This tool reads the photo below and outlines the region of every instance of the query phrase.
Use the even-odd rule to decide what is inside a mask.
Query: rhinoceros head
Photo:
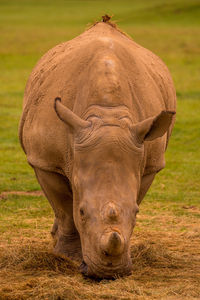
[[[130,243],[130,239],[135,223],[138,210],[137,198],[140,188],[140,184],[144,158],[144,140],[152,140],[163,135],[169,127],[173,113],[165,111],[154,117],[149,118],[136,124],[133,123],[131,115],[126,107],[117,107],[105,108],[94,106],[84,119],[80,118],[61,103],[61,101],[56,101],[55,106],[57,114],[61,120],[65,122],[70,128],[73,136],[73,143],[72,147],[74,155],[73,159],[72,182],[74,206],[74,218],[75,224],[80,235],[84,262],[82,263],[81,268],[83,273],[89,276],[111,278],[117,275],[129,274],[131,271],[131,261],[129,251]]]

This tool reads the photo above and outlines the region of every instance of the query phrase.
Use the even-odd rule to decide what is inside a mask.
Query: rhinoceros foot
[[[54,246],[53,251],[55,255],[60,256],[66,258],[70,258],[77,261],[77,262],[81,262],[82,260],[82,253],[80,239],[78,232],[77,232],[70,234],[64,234],[59,232],[57,224],[54,223],[51,233],[52,236],[54,241]]]

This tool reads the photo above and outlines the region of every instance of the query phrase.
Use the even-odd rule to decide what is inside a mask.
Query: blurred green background
[[[28,165],[24,154],[20,147],[18,140],[18,125],[20,117],[25,84],[32,69],[40,57],[48,50],[57,44],[73,38],[83,32],[88,24],[92,24],[95,20],[100,20],[102,15],[106,13],[112,15],[114,20],[118,21],[118,26],[133,38],[136,42],[157,54],[167,65],[172,75],[177,92],[178,103],[177,120],[166,156],[167,166],[157,177],[147,197],[150,201],[156,200],[179,201],[187,203],[197,203],[200,197],[200,54],[200,0],[171,0],[167,1],[155,0],[126,0],[122,1],[114,0],[101,1],[97,0],[90,1],[44,0],[0,0],[0,163],[0,191],[23,190],[35,190],[39,189],[32,170]]]

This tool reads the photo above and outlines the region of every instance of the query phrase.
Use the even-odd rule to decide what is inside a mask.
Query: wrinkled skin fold
[[[165,164],[164,154],[167,147],[175,119],[176,99],[173,83],[168,70],[159,58],[133,41],[108,23],[97,23],[77,38],[57,46],[51,50],[38,62],[29,79],[25,90],[23,112],[21,119],[19,134],[21,144],[41,186],[54,211],[55,218],[51,233],[53,237],[55,254],[73,258],[81,262],[80,270],[84,275],[95,278],[112,278],[131,274],[132,268],[130,253],[130,240],[136,221],[139,205],[150,187],[157,172],[164,168]]]

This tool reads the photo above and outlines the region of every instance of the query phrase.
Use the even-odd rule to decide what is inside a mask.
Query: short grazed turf
[[[0,0],[0,194],[0,299],[200,299],[200,293],[200,163],[200,55],[200,5],[198,0],[172,0],[168,1],[152,0],[123,1],[115,0],[100,1],[36,0]],[[21,112],[23,93],[27,78],[38,59],[50,48],[83,32],[87,24],[94,22],[105,13],[113,14],[121,29],[128,33],[135,41],[159,55],[168,66],[176,86],[178,103],[177,108],[177,119],[166,155],[166,168],[158,175],[140,207],[137,224],[131,241],[132,245],[133,273],[130,277],[98,282],[83,278],[79,273],[77,264],[71,261],[66,261],[51,254],[52,244],[49,233],[53,220],[53,213],[46,199],[42,195],[37,193],[39,186],[18,142],[18,125]]]

